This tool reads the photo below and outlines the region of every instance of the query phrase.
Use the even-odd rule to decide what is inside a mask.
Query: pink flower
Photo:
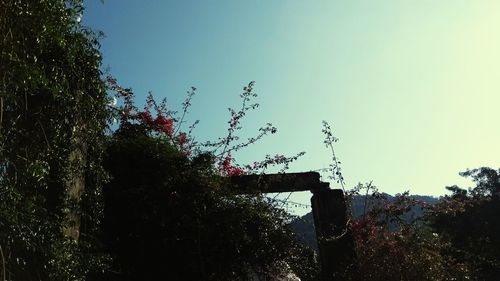
[[[244,175],[244,171],[240,168],[236,166],[232,166],[231,163],[232,158],[231,155],[229,155],[222,161],[221,166],[222,172],[229,176],[240,176]]]
[[[171,118],[167,118],[163,116],[159,115],[158,115],[154,121],[154,124],[158,130],[166,132],[169,136],[172,136],[174,129],[173,124],[174,126],[174,120]]]
[[[186,144],[188,140],[187,137],[186,133],[180,133],[177,137],[177,141],[179,145],[181,145]]]
[[[147,125],[153,122],[152,119],[151,113],[148,111],[144,111],[142,112],[138,112],[137,114],[137,118],[141,120],[143,123]]]
[[[172,135],[174,130],[173,125],[173,119],[167,119],[167,120],[163,125],[163,130],[170,136]]]
[[[229,175],[232,176],[242,176],[244,173],[245,172],[241,169],[237,167],[231,167],[231,169],[229,171]]]

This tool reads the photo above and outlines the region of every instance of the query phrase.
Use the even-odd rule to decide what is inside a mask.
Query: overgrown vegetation
[[[7,280],[84,280],[87,274],[102,267],[100,255],[96,254],[94,239],[101,216],[100,192],[104,177],[101,163],[108,112],[105,107],[108,98],[99,71],[101,61],[96,35],[79,25],[79,17],[82,11],[82,3],[78,1],[23,1],[1,0],[0,5],[0,78],[0,246],[2,250],[2,279]]]
[[[500,219],[498,215],[500,211],[500,170],[484,167],[460,173],[462,176],[469,177],[475,182],[476,186],[467,190],[456,186],[447,187],[453,194],[444,198],[440,204],[434,206],[429,214],[430,225],[443,240],[448,242],[452,247],[447,250],[447,254],[453,257],[457,262],[459,267],[466,268],[469,272],[470,279],[479,280],[498,280],[500,276]]]
[[[247,86],[241,96],[243,105],[240,112],[232,111],[227,136],[214,143],[200,144],[193,143],[191,136],[180,128],[183,114],[179,119],[163,102],[158,104],[151,95],[143,111],[134,105],[131,90],[118,86],[113,78],[107,78],[110,86],[124,104],[113,109],[120,121],[118,130],[109,138],[105,164],[112,180],[105,186],[105,240],[109,250],[115,258],[113,269],[104,276],[104,280],[124,280],[153,279],[157,276],[167,276],[171,280],[246,280],[253,276],[269,280],[295,272],[304,280],[313,280],[317,271],[313,252],[297,242],[288,226],[291,216],[275,206],[263,195],[238,195],[232,188],[226,176],[239,176],[244,173],[243,169],[232,164],[231,152],[244,146],[232,143],[238,139],[235,135],[239,121],[251,107],[244,106],[254,95],[252,91],[253,82]],[[251,166],[255,168],[278,163],[275,158],[268,158]],[[193,88],[188,94],[182,112],[186,112],[194,92]],[[280,156],[281,163],[286,164],[296,159]],[[208,153],[203,147],[213,148]],[[220,148],[221,152],[214,151],[213,147]],[[261,129],[259,136],[268,130]]]
[[[500,272],[500,233],[498,212],[500,205],[500,171],[484,167],[460,173],[463,177],[471,177],[476,186],[467,190],[455,186],[447,187],[453,194],[430,204],[411,196],[407,192],[391,198],[386,194],[381,193],[371,183],[359,185],[347,192],[348,204],[359,203],[360,198],[364,201],[361,213],[351,217],[351,229],[354,235],[357,257],[357,270],[353,271],[350,280],[498,280]],[[334,164],[330,168],[332,179],[342,183],[343,179],[338,160],[333,153]],[[325,123],[325,144],[333,151],[333,145],[338,139],[333,136],[330,126]]]
[[[183,129],[184,121],[196,89],[190,89],[179,115],[150,96],[143,110],[135,106],[132,91],[119,86],[113,78],[102,79],[98,35],[79,24],[84,9],[80,0],[46,0],[40,1],[0,0],[0,235],[0,280],[154,280],[160,278],[171,280],[246,280],[257,277],[266,280],[295,275],[304,280],[317,280],[319,270],[314,251],[297,242],[289,226],[292,218],[263,195],[239,195],[232,189],[227,177],[262,172],[270,165],[282,164],[284,168],[304,153],[288,157],[281,155],[270,156],[249,165],[236,165],[233,156],[235,151],[247,147],[277,130],[270,124],[264,125],[252,139],[240,140],[237,135],[242,117],[259,105],[252,104],[254,83],[249,83],[241,94],[242,105],[238,110],[231,110],[227,135],[212,142],[196,143],[190,133],[196,124]],[[453,193],[432,206],[404,194],[391,201],[371,185],[359,185],[350,195],[365,195],[362,215],[352,217],[350,225],[355,240],[357,259],[351,280],[498,280],[500,276],[500,223],[498,214],[500,203],[500,170],[481,168],[462,173],[475,181],[476,187],[466,190],[455,186],[447,188]],[[345,189],[340,163],[332,146],[336,140],[329,126],[325,124],[326,145],[332,150],[332,179]],[[113,117],[119,121],[118,129],[110,132],[107,127]],[[424,216],[411,216],[408,212],[417,208],[423,212]],[[120,106],[113,105],[112,92],[120,101]]]

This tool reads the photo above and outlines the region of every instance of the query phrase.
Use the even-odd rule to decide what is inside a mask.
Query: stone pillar
[[[66,202],[69,206],[65,211],[65,225],[63,229],[63,234],[68,237],[70,237],[77,241],[79,240],[80,235],[81,213],[81,198],[85,188],[85,163],[86,145],[76,133],[83,133],[78,131],[75,127],[73,139],[71,140],[74,146],[70,152],[68,162],[69,168],[72,172],[71,177],[65,184],[65,198]]]
[[[323,189],[314,191],[311,199],[314,221],[318,244],[320,263],[321,263],[321,281],[330,281],[345,280],[349,271],[355,269],[356,258],[355,257],[353,238],[349,226],[345,198],[341,189]]]

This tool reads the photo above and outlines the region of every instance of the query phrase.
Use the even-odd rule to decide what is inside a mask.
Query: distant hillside
[[[312,212],[311,212],[293,221],[290,225],[292,229],[296,234],[299,240],[310,246],[315,249],[317,249],[316,235],[314,228],[314,221]],[[364,213],[365,205],[365,196],[354,196],[352,204],[352,213],[354,218],[358,218]],[[429,204],[435,204],[439,202],[438,198],[430,196],[416,195],[411,195],[410,198],[423,201]],[[413,208],[407,215],[408,218],[413,217],[418,217],[422,215],[422,208]],[[395,199],[395,197],[388,194],[383,194],[391,201]]]

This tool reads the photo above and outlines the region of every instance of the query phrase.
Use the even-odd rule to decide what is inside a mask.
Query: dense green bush
[[[317,272],[313,252],[298,244],[288,226],[291,217],[282,210],[276,207],[262,194],[238,195],[231,188],[227,175],[241,175],[243,170],[232,165],[227,157],[222,162],[212,153],[193,148],[190,136],[178,129],[179,119],[172,116],[170,111],[157,104],[151,96],[144,112],[134,106],[131,91],[117,86],[115,79],[108,79],[112,89],[125,99],[124,105],[115,109],[121,124],[109,139],[105,164],[112,180],[105,186],[105,240],[109,250],[115,258],[114,268],[102,277],[107,280],[149,280],[159,276],[172,280],[246,280],[253,275],[258,275],[266,280],[295,271],[305,280],[313,280]]]
[[[500,170],[483,167],[461,173],[462,176],[469,177],[475,182],[476,186],[467,190],[455,186],[447,187],[453,194],[442,199],[441,203],[435,206],[429,217],[433,229],[453,246],[446,254],[452,256],[461,264],[470,268],[470,280],[498,280],[500,276],[500,219],[499,215],[500,209]]]
[[[82,11],[81,1],[46,0],[42,1],[0,0],[0,7],[0,174],[0,245],[2,252],[2,277],[11,280],[83,280],[88,273],[96,268],[89,263],[101,263],[91,252],[93,237],[102,209],[99,205],[103,171],[101,166],[105,126],[108,114],[106,109],[107,97],[104,85],[100,79],[99,69],[101,61],[97,40],[93,33],[80,26],[79,21]]]

